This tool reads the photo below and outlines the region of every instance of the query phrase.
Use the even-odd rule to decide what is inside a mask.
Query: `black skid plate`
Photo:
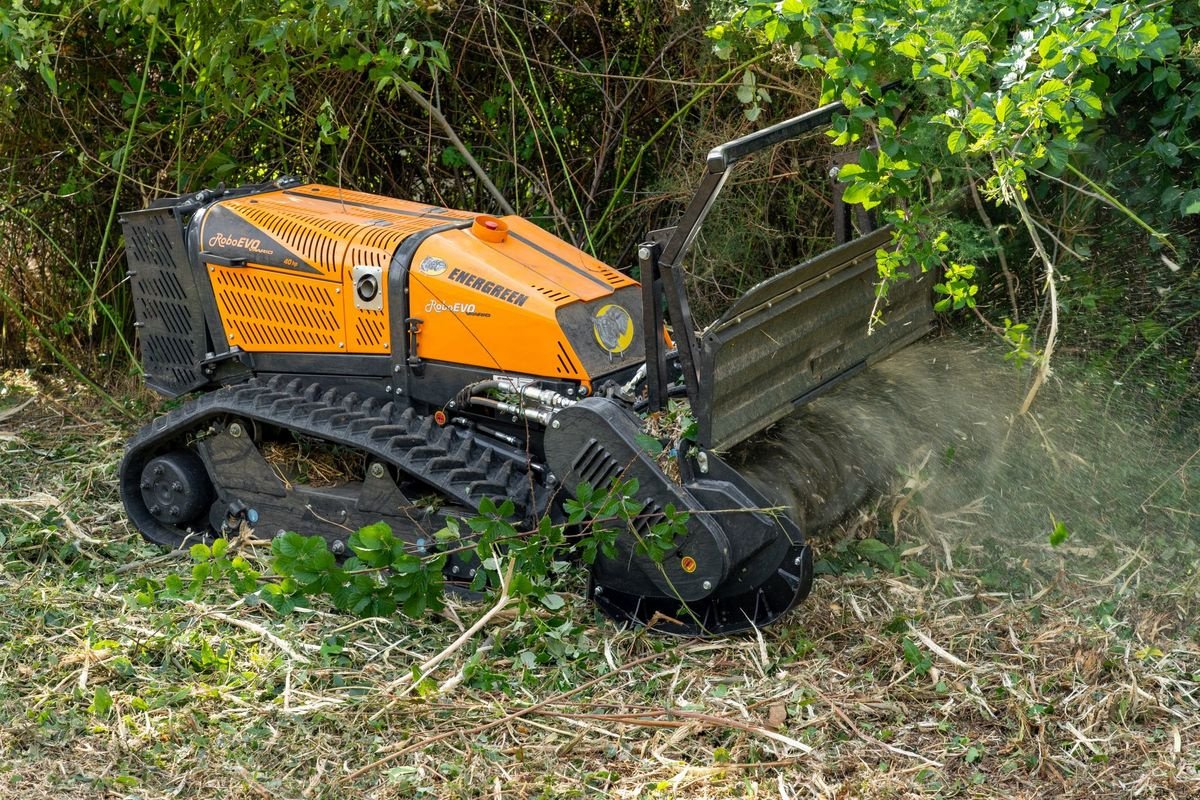
[[[547,463],[569,491],[584,482],[602,491],[617,481],[637,480],[642,512],[616,539],[616,552],[612,557],[598,556],[592,570],[592,593],[600,607],[615,619],[652,627],[657,631],[685,635],[715,635],[738,632],[771,623],[807,595],[812,581],[811,554],[798,527],[781,510],[768,508],[768,502],[712,452],[693,448],[679,460],[681,483],[674,483],[638,443],[639,420],[612,400],[591,397],[557,413],[545,440]],[[651,559],[639,545],[662,519],[668,506],[689,513],[685,534],[675,539],[674,548],[659,560]]]

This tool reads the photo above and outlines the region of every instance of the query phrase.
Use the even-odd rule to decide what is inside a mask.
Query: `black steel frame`
[[[723,144],[711,150],[706,159],[706,172],[698,188],[675,227],[658,232],[655,240],[639,246],[638,255],[643,291],[643,321],[645,326],[646,360],[650,412],[665,407],[667,397],[665,355],[666,345],[661,336],[650,335],[650,331],[662,330],[663,317],[662,306],[665,299],[689,401],[694,409],[700,409],[700,367],[696,354],[695,329],[685,289],[682,262],[736,163],[741,159],[829,124],[834,115],[846,111],[842,102],[835,102]]]
[[[830,124],[834,116],[846,111],[845,104],[837,101],[723,144],[711,150],[706,159],[706,172],[696,192],[675,226],[651,233],[651,240],[638,247],[638,258],[643,286],[643,320],[647,330],[662,330],[664,298],[673,329],[677,354],[689,401],[695,413],[704,414],[700,389],[702,368],[696,354],[696,336],[685,288],[682,263],[734,166],[743,158]],[[649,411],[664,409],[667,400],[666,345],[660,336],[645,335]],[[835,186],[835,232],[837,244],[841,245],[853,239],[852,220],[842,200],[840,188]],[[857,221],[869,231],[875,227],[874,216],[859,211]],[[895,81],[882,86],[883,93],[899,88],[903,82]]]

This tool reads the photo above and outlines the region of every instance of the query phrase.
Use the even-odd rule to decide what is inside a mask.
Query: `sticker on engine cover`
[[[598,309],[593,317],[593,329],[596,340],[603,350],[612,355],[619,355],[629,348],[633,340],[634,334],[634,325],[631,316],[624,307],[614,304],[606,304]]]
[[[447,269],[447,264],[443,259],[431,256],[427,256],[419,264],[418,269],[421,273],[433,276],[442,275]]]
[[[457,314],[473,314],[477,309],[475,304],[457,302],[448,304],[444,304],[433,300],[431,300],[425,304],[425,313],[440,313],[448,311]]]

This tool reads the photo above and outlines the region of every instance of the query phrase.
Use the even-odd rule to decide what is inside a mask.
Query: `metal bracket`
[[[659,271],[659,258],[662,245],[656,241],[650,241],[639,246],[637,251],[642,292],[643,324],[645,351],[646,381],[648,394],[648,412],[655,412],[665,407],[668,395],[665,345],[663,338],[664,320],[662,304],[662,289]]]
[[[407,336],[407,353],[406,364],[413,372],[413,374],[419,375],[423,364],[422,360],[418,354],[418,336],[423,320],[410,317],[405,320],[405,328]]]
[[[216,374],[221,365],[231,361],[235,361],[245,366],[251,355],[242,351],[240,347],[232,346],[229,350],[221,353],[209,353],[200,361],[200,367],[203,374],[211,378]]]

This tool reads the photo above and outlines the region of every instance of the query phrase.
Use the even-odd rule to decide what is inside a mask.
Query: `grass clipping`
[[[64,415],[56,398],[40,396],[0,424],[0,759],[0,796],[35,798],[289,797],[678,798],[765,797],[1195,797],[1200,795],[1200,648],[1197,644],[1194,550],[1179,550],[1197,537],[1186,487],[1197,479],[1196,461],[1158,464],[1156,500],[1175,509],[1176,528],[1115,538],[1076,519],[1069,547],[1090,550],[1085,556],[1045,544],[1048,519],[1017,541],[993,542],[992,526],[1012,538],[990,493],[977,513],[945,514],[927,477],[901,478],[894,494],[833,527],[816,542],[828,570],[805,605],[762,634],[707,642],[670,640],[612,628],[582,597],[582,578],[565,608],[501,614],[440,662],[434,660],[490,607],[452,603],[445,614],[414,623],[400,618],[357,620],[318,608],[281,617],[218,586],[194,601],[174,601],[153,590],[170,574],[187,574],[188,563],[164,559],[129,530],[113,486],[117,453],[129,431],[114,423]],[[31,397],[27,387],[0,399],[0,415]],[[398,680],[431,661],[437,664],[419,686]],[[889,548],[891,558],[857,544],[870,540]]]

